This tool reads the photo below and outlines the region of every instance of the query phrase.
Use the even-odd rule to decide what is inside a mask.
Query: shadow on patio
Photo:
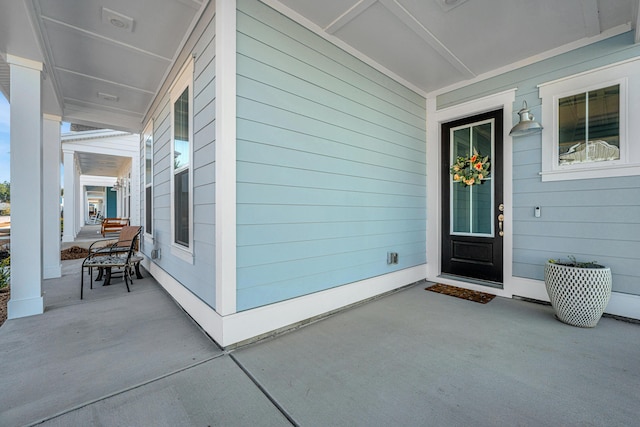
[[[424,291],[423,283],[348,310],[292,332],[232,351],[223,351],[194,324],[146,272],[143,280],[135,280],[130,294],[119,279],[109,287],[95,286],[79,301],[79,261],[63,261],[63,278],[44,281],[46,314],[8,321],[0,329],[0,425],[13,426],[39,424],[50,426],[104,426],[127,425],[152,426],[261,425],[361,425],[504,426],[635,425],[640,415],[637,398],[640,381],[640,325],[603,317],[596,329],[580,329],[557,322],[549,306],[498,298],[485,305]]]

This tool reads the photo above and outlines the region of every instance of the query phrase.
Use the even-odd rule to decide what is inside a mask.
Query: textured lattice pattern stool
[[[545,284],[550,300],[558,319],[567,324],[582,327],[595,327],[607,306],[611,295],[612,285],[612,276],[609,268],[580,268],[555,264],[547,263],[545,267]]]

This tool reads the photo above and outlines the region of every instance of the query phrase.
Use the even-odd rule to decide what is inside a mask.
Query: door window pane
[[[492,234],[492,190],[491,186],[487,181],[484,184],[467,187],[470,191],[471,195],[470,196],[473,202],[471,206],[471,225],[473,233]]]
[[[471,225],[469,219],[471,214],[470,210],[471,206],[471,192],[468,190],[473,187],[464,187],[458,183],[453,183],[452,202],[452,217],[453,232],[460,233],[471,233]]]
[[[451,234],[469,234],[492,235],[493,231],[493,190],[491,174],[481,182],[470,186],[465,186],[460,182],[456,182],[451,179]],[[468,159],[478,152],[482,157],[489,156],[489,163],[493,157],[493,120],[473,124],[465,127],[452,130],[451,137],[451,143],[452,163],[459,157]]]

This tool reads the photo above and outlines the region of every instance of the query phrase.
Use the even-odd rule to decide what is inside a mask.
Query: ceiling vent
[[[447,12],[461,5],[467,1],[469,0],[435,0],[443,10],[445,12]]]
[[[100,92],[98,92],[98,98],[108,101],[112,102],[116,102],[119,100],[118,96],[106,93]]]
[[[135,20],[132,18],[114,11],[104,7],[102,9],[102,22],[113,26],[119,29],[124,30],[129,32],[133,32]]]

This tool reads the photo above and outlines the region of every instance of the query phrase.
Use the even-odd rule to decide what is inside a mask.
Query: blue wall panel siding
[[[541,170],[541,135],[513,139],[513,225],[514,231],[513,276],[542,280],[546,260],[552,258],[565,258],[570,255],[586,261],[596,261],[611,267],[613,275],[613,290],[619,292],[640,295],[640,269],[636,268],[640,261],[640,176],[543,182],[538,174]],[[632,31],[466,87],[440,96],[437,107],[441,108],[514,87],[518,89],[513,111],[518,111],[525,99],[534,115],[541,118],[541,105],[537,85],[635,57],[640,56],[640,46],[635,44]],[[534,218],[535,206],[541,206],[541,218]],[[638,139],[638,135],[630,135],[631,144]],[[514,115],[514,125],[518,118]]]
[[[385,274],[426,263],[426,100],[256,0],[239,0],[238,7],[237,74],[237,310],[245,310]],[[388,251],[399,252],[399,265],[387,265]]]
[[[171,164],[173,157],[171,150],[172,127],[171,106],[169,95],[165,94],[155,113],[154,152],[154,246],[161,250],[161,258],[155,261],[159,266],[211,307],[215,308],[215,118],[215,20],[212,20],[200,35],[193,50],[197,55],[194,63],[193,100],[193,157],[191,163],[191,170],[193,182],[193,249],[194,263],[190,264],[171,254],[172,238],[171,208],[173,195],[171,185]]]

